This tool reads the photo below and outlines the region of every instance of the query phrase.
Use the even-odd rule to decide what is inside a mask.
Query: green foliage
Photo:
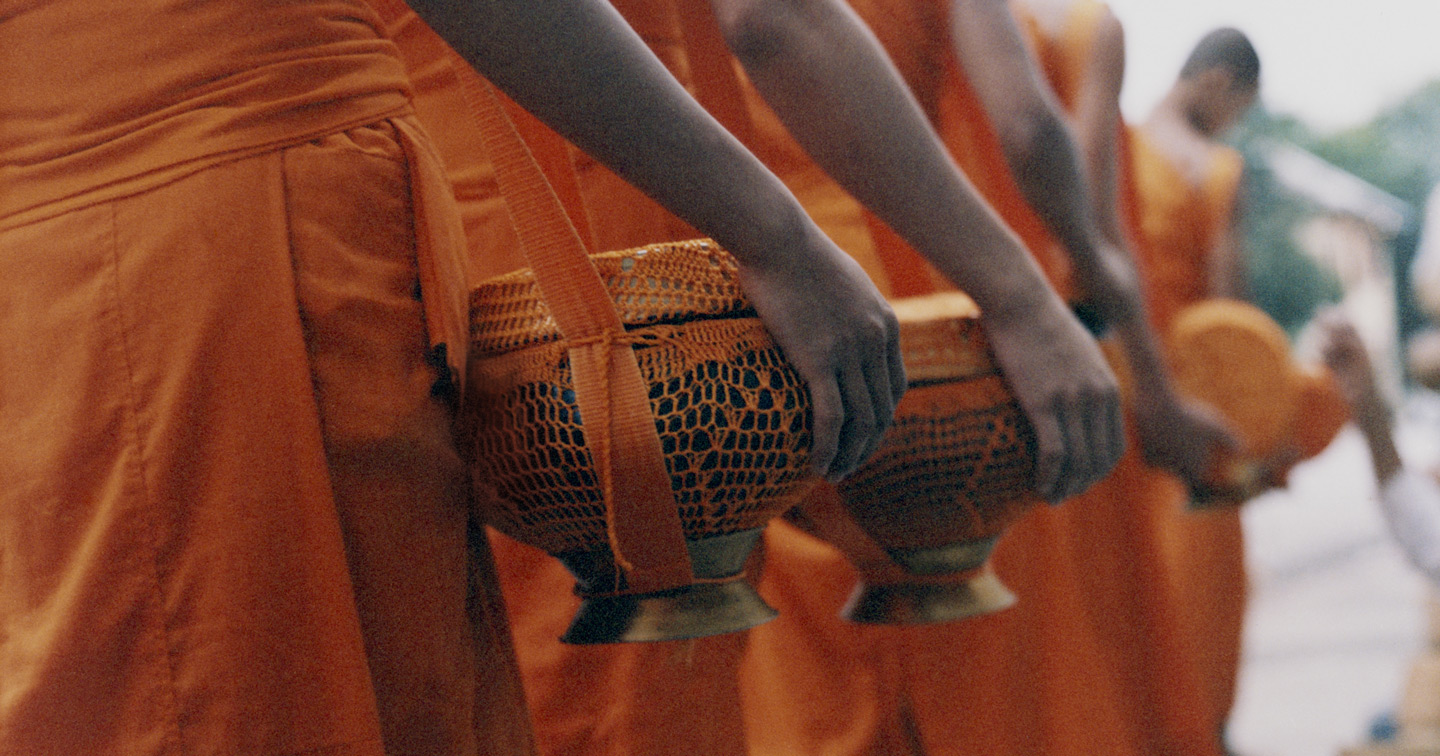
[[[1319,135],[1299,120],[1257,107],[1238,128],[1235,142],[1247,158],[1247,205],[1244,223],[1252,294],[1257,303],[1291,331],[1303,325],[1317,306],[1339,298],[1340,288],[1333,276],[1297,249],[1292,229],[1313,210],[1274,181],[1260,159],[1259,144],[1266,140],[1292,142],[1411,205],[1413,209],[1411,223],[1392,241],[1402,335],[1411,332],[1424,322],[1408,293],[1408,268],[1418,240],[1416,224],[1430,189],[1440,177],[1440,80],[1427,84],[1365,124],[1330,135]]]
[[[1240,212],[1251,300],[1293,335],[1308,322],[1319,307],[1339,300],[1342,290],[1336,277],[1303,252],[1295,240],[1295,230],[1313,211],[1307,204],[1280,185],[1271,172],[1262,156],[1261,145],[1267,141],[1285,141],[1305,146],[1312,134],[1303,123],[1292,117],[1275,115],[1257,106],[1237,129],[1236,145],[1245,157],[1246,169],[1241,200],[1237,205]]]

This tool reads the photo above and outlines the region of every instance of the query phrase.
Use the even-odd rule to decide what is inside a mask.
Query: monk
[[[1144,123],[1131,134],[1141,233],[1140,253],[1150,273],[1149,297],[1157,328],[1163,332],[1180,308],[1208,297],[1238,297],[1244,295],[1243,272],[1238,253],[1235,205],[1239,192],[1243,161],[1237,152],[1215,141],[1254,103],[1259,87],[1259,59],[1249,40],[1240,31],[1224,27],[1204,36],[1189,56],[1173,86]],[[1198,650],[1208,716],[1218,729],[1223,727],[1233,704],[1239,660],[1246,590],[1241,524],[1238,508],[1219,508],[1171,518],[1169,550],[1186,620]]]
[[[791,113],[815,154],[914,236],[925,234],[926,246],[995,305],[994,330],[1002,349],[1051,361],[1056,344],[1011,349],[1010,328],[1018,340],[1058,328],[1063,340],[1087,341],[1039,278],[1019,247],[977,202],[868,36],[841,6],[827,16],[823,29],[850,50],[849,60],[827,60],[819,75],[830,84],[825,97],[771,96],[781,113]],[[502,570],[515,607],[514,625],[543,753],[744,752],[745,746],[735,717],[733,639],[705,639],[695,643],[609,649],[568,649],[555,643],[574,604],[559,597],[569,584],[555,564],[511,544],[502,544]],[[834,235],[857,245],[864,230],[856,205],[838,194],[758,100],[733,100],[738,88],[724,49],[706,45],[708,8],[698,18],[693,4],[619,2],[628,19],[676,73],[693,80],[698,97],[774,166]],[[578,181],[590,234],[608,246],[659,240],[676,231],[639,202],[615,203],[613,188],[581,162]],[[737,49],[752,49],[758,39],[757,18],[737,5],[717,5],[716,10]],[[1116,453],[1101,443],[1092,462],[1078,456],[1089,444],[1066,446],[1065,486],[1083,486],[1090,465],[1105,466],[1104,455]],[[651,239],[613,233],[610,222],[631,230],[648,215],[653,222]],[[1006,322],[1022,301],[1031,301],[1027,324]],[[1028,388],[1030,380],[1054,369],[1027,367],[1016,381]],[[854,116],[860,106],[885,118],[872,124]],[[997,302],[991,292],[1004,281],[1009,302]],[[574,690],[608,690],[606,695],[576,697]],[[896,199],[929,185],[924,198]],[[461,195],[470,195],[475,182],[463,181]],[[829,134],[816,136],[812,124],[823,124]],[[935,177],[915,184],[914,171]],[[1002,259],[1012,274],[991,266]],[[1077,386],[1090,379],[1073,373]],[[448,118],[436,106],[436,122]],[[864,250],[851,249],[865,263]],[[1066,442],[1054,436],[1047,446]]]
[[[1178,396],[1171,382],[1151,321],[1139,299],[1131,317],[1113,319],[1119,373],[1125,376],[1133,453],[1106,480],[1067,507],[1072,554],[1092,626],[1121,684],[1121,704],[1130,728],[1147,753],[1219,753],[1215,721],[1207,715],[1200,691],[1199,649],[1186,626],[1185,598],[1174,589],[1170,563],[1165,554],[1167,524],[1184,510],[1186,486],[1202,483],[1214,456],[1238,445],[1212,409]],[[1114,70],[1124,65],[1119,22],[1099,3],[1027,0],[1023,5],[1036,48],[1080,138],[1094,184],[1095,214],[1107,236],[1122,250],[1137,233],[1130,163],[1118,106],[1119,84]]]
[[[447,181],[411,111],[404,69],[364,3],[134,2],[113,7],[63,0],[0,5],[0,88],[13,102],[0,133],[0,278],[9,287],[0,310],[0,570],[0,752],[8,754],[524,754],[532,751],[487,548],[474,534],[461,463],[450,435],[453,390],[466,345],[464,243]],[[842,475],[871,447],[903,385],[892,314],[858,268],[822,237],[780,183],[701,111],[606,5],[578,0],[511,7],[425,8],[479,69],[737,254],[751,299],[810,384],[816,403],[817,472]]]
[[[1174,610],[1163,594],[1162,564],[1148,521],[1127,510],[1137,504],[1135,476],[1147,476],[1137,453],[1129,456],[1129,477],[1114,475],[1069,508],[1077,521],[1047,513],[1033,516],[1002,541],[996,567],[1023,597],[1020,606],[996,617],[900,633],[846,627],[832,617],[849,587],[835,555],[816,542],[805,548],[812,578],[796,573],[793,584],[782,584],[779,566],[766,575],[766,585],[794,596],[792,615],[754,634],[748,693],[765,702],[751,707],[758,722],[782,723],[787,700],[824,698],[825,686],[871,687],[871,694],[808,715],[797,706],[788,727],[810,738],[787,747],[794,752],[1054,752],[1206,752],[1213,749],[1209,728],[1184,714],[1195,709],[1184,692],[1170,696],[1160,687],[1185,678],[1187,655],[1165,665],[1167,644],[1141,643],[1118,632],[1144,619],[1143,641],[1174,630]],[[1095,178],[1092,207],[1075,207],[1076,193],[1048,194],[1076,173],[1067,156],[1042,155],[1065,128],[1047,105],[1049,91],[1023,66],[999,68],[994,61],[1026,61],[1019,38],[991,3],[955,3],[953,39],[943,10],[933,3],[857,3],[941,127],[954,152],[1053,272],[1056,285],[1087,297],[1112,324],[1141,378],[1135,392],[1149,422],[1169,432],[1140,437],[1146,455],[1198,470],[1212,445],[1230,441],[1205,409],[1188,406],[1173,394],[1147,323],[1117,210],[1118,89],[1124,62],[1118,23],[1099,3],[1050,3],[1020,10],[1050,83],[1074,118],[1089,175]],[[1142,599],[1168,608],[1156,622],[1132,605],[1094,625],[1091,596],[1097,589],[1117,598],[1149,585]],[[915,294],[936,278],[913,274],[915,258],[894,247],[883,255],[892,285],[906,283]],[[788,622],[791,643],[762,661],[762,643]],[[751,737],[776,753],[788,750],[756,725]],[[959,78],[949,50],[952,44],[970,79]],[[1077,252],[1070,261],[1053,257],[1057,245]],[[1144,549],[1138,577],[1131,566],[1137,546]],[[1073,542],[1083,546],[1073,556],[1062,556]],[[1059,182],[1042,171],[1061,169]],[[793,640],[808,635],[809,647]],[[817,581],[815,571],[834,576]]]

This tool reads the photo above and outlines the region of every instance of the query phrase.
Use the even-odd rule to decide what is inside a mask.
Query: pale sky
[[[1381,107],[1393,103],[1422,83],[1440,76],[1440,0],[1107,0],[1125,27],[1127,43],[1127,78],[1122,103],[1128,119],[1141,120],[1170,85],[1190,48],[1208,30],[1226,24],[1245,30],[1255,44],[1262,60],[1262,96],[1273,110],[1296,115],[1324,132],[1365,122]]]

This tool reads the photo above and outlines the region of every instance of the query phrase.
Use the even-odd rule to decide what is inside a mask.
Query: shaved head
[[[1253,89],[1258,86],[1260,63],[1257,52],[1245,34],[1234,28],[1225,27],[1211,31],[1199,41],[1188,57],[1180,73],[1181,79],[1190,79],[1209,70],[1220,67],[1228,69],[1232,74],[1235,88]]]

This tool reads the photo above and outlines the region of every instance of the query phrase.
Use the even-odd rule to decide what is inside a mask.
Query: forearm
[[[1393,426],[1389,407],[1377,391],[1370,390],[1352,406],[1355,421],[1365,439],[1371,455],[1372,465],[1378,485],[1383,486],[1401,470],[1401,461],[1393,437]]]
[[[743,264],[757,264],[756,252],[783,246],[777,242],[814,230],[783,185],[694,102],[614,10],[602,0],[549,0],[534,2],[412,0],[411,4],[463,57],[500,89],[579,146],[696,227],[733,251]]]
[[[954,164],[921,109],[873,35],[845,4],[837,0],[715,0],[714,4],[729,43],[755,86],[815,162],[989,312],[1034,302],[1045,290],[1040,272],[1013,235]]]
[[[1137,317],[1138,288],[1130,261],[1112,257],[1121,236],[1117,223],[1105,234],[1083,159],[1106,160],[1102,154],[1084,155],[1061,112],[1061,108],[1032,60],[1005,0],[951,0],[951,37],[955,53],[995,129],[1006,161],[1024,198],[1046,226],[1071,255],[1082,293],[1112,325],[1118,320]]]

